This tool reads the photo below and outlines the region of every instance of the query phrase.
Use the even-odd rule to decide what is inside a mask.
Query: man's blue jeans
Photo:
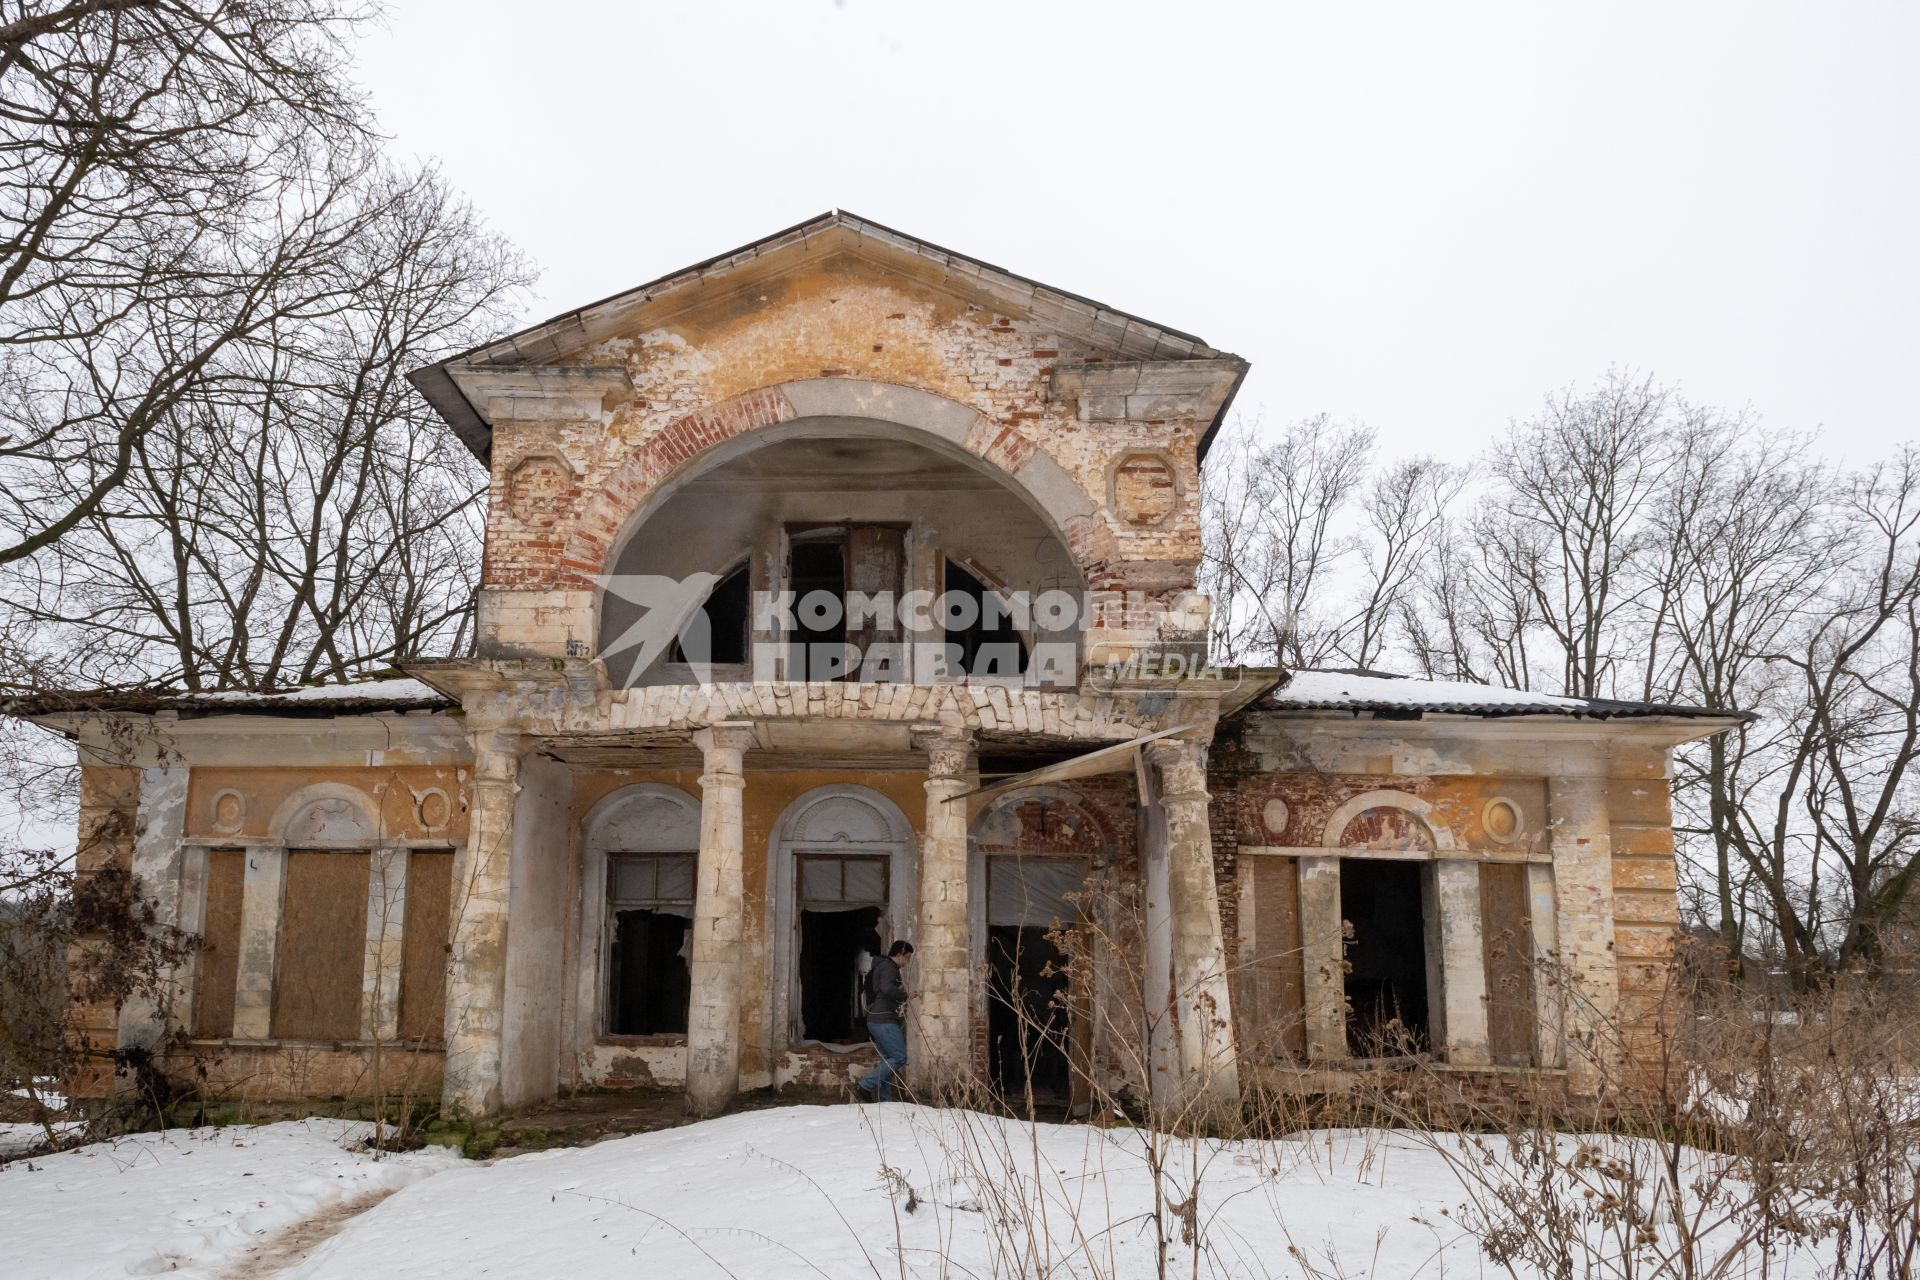
[[[859,1081],[859,1088],[872,1093],[880,1102],[893,1100],[893,1078],[907,1065],[908,1057],[904,1027],[899,1023],[876,1022],[868,1025],[869,1036],[881,1053],[881,1062]]]

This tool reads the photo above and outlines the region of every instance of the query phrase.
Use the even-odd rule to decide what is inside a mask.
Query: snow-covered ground
[[[359,1127],[324,1121],[141,1136],[0,1169],[0,1217],[7,1243],[0,1273],[10,1277],[86,1277],[136,1274],[267,1275],[366,1280],[370,1277],[856,1276],[1153,1276],[1157,1220],[1142,1136],[1131,1129],[1036,1125],[905,1105],[783,1108],[732,1115],[703,1124],[477,1164],[434,1151],[377,1161],[344,1149]],[[1458,1215],[1466,1193],[1446,1162],[1416,1135],[1352,1129],[1265,1143],[1170,1145],[1174,1169],[1161,1184],[1182,1192],[1202,1170],[1195,1222],[1202,1245],[1202,1276],[1474,1276],[1501,1273],[1465,1234]],[[304,1222],[310,1251],[273,1250],[274,1240]],[[1159,1219],[1182,1260],[1181,1212],[1164,1207]],[[1806,1258],[1772,1276],[1818,1274]],[[368,1192],[402,1188],[376,1205]]]
[[[348,1200],[404,1185],[435,1171],[462,1163],[456,1155],[437,1149],[375,1161],[350,1147],[368,1127],[344,1121],[314,1120],[257,1127],[164,1131],[97,1143],[59,1154],[0,1165],[0,1274],[12,1280],[158,1275],[217,1276],[263,1241]]]
[[[0,1122],[0,1160],[5,1160],[32,1150],[45,1143],[46,1133],[40,1124],[27,1122]],[[81,1127],[80,1123],[56,1120],[52,1123],[55,1134],[63,1138]]]

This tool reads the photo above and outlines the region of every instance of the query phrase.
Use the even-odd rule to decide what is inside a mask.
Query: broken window
[[[700,608],[700,616],[690,622],[675,639],[669,658],[670,662],[685,663],[692,658],[719,665],[744,665],[748,660],[750,617],[750,566],[742,564],[724,577],[716,584]],[[701,637],[698,627],[704,618],[706,635]]]
[[[368,852],[293,850],[287,854],[271,1017],[271,1036],[284,1040],[358,1040],[362,1036],[368,900],[371,860]]]
[[[1427,870],[1433,864],[1410,860],[1343,857],[1340,867],[1341,914],[1348,932],[1345,990],[1350,1013],[1347,1023],[1348,1051],[1361,1058],[1425,1052],[1430,1048],[1428,928],[1423,904],[1431,899]]]
[[[891,524],[790,528],[787,588],[792,592],[794,630],[788,637],[788,678],[815,681],[852,680],[895,681],[905,679],[905,653],[899,615],[904,584],[905,528]]]
[[[889,900],[889,859],[883,856],[799,855],[796,866],[799,927],[799,1001],[801,1037],[825,1043],[861,1043],[866,1039],[862,986],[866,971],[883,949],[882,930]]]
[[[957,670],[951,674],[978,677],[1017,677],[1027,672],[1028,651],[1001,594],[988,588],[984,581],[965,567],[950,559],[945,562],[942,620],[949,657],[957,656]]]
[[[691,854],[651,855],[620,854],[609,857],[609,914],[612,924],[609,955],[608,1030],[615,1035],[685,1034],[690,992],[690,956],[696,856]]]

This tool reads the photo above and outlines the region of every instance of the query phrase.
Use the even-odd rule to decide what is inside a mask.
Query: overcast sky
[[[364,42],[362,75],[402,153],[431,157],[545,270],[536,318],[594,300],[837,206],[1199,336],[1254,363],[1238,405],[1272,423],[1324,410],[1375,425],[1391,449],[1465,456],[1552,386],[1590,380],[1614,363],[1655,371],[1704,401],[1751,406],[1778,427],[1823,427],[1827,451],[1859,460],[1917,434],[1911,381],[1920,344],[1920,6],[1902,3],[1426,4],[1090,5],[781,0],[777,3],[613,3],[606,0],[391,0],[390,24]]]

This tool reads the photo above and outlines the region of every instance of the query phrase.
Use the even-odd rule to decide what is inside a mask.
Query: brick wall
[[[660,482],[704,450],[737,434],[792,419],[795,410],[777,388],[792,381],[844,377],[913,388],[956,400],[983,415],[963,444],[970,452],[1010,472],[1042,450],[1057,462],[1103,513],[1064,531],[1093,589],[1190,590],[1200,551],[1195,450],[1201,425],[1187,419],[1084,421],[1074,405],[1049,402],[1049,379],[1059,361],[1098,361],[1100,353],[1021,320],[956,301],[949,293],[866,264],[845,261],[814,266],[714,308],[686,313],[669,326],[603,342],[579,358],[582,363],[625,370],[636,391],[604,416],[554,421],[496,416],[484,583],[495,589],[560,590],[588,586],[630,516]],[[1143,450],[1165,459],[1177,500],[1164,518],[1145,521],[1107,510],[1110,474],[1124,459]]]

